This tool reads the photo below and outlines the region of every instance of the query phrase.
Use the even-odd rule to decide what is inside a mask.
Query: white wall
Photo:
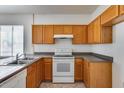
[[[34,45],[35,47],[35,52],[55,52],[53,51],[57,48],[69,48],[73,49],[73,52],[91,52],[91,46],[89,45],[72,45],[72,40],[70,39],[58,39],[54,41],[56,42],[56,43],[52,45]]]
[[[110,5],[102,5],[100,6],[94,11],[90,17],[89,23],[95,19],[97,17],[103,13],[106,9],[110,7]]]
[[[88,22],[90,19],[90,15],[35,15],[34,18],[34,23],[37,24],[88,24]]]

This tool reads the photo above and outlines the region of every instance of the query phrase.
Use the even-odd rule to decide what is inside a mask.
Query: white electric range
[[[62,48],[64,49],[55,49],[55,55],[53,57],[53,83],[74,83],[74,56],[72,56],[72,49],[68,49]]]

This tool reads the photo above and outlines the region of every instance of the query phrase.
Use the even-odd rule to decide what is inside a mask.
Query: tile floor
[[[85,87],[84,83],[80,82],[76,82],[72,84],[54,84],[51,82],[42,82],[42,85],[41,83],[40,88],[85,88]]]

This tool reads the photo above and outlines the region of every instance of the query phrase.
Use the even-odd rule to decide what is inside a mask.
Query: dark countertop
[[[6,69],[3,69],[1,70],[2,74],[0,73],[0,83],[1,83],[9,78],[12,76],[25,69],[26,68],[31,65],[32,63],[36,62],[38,60],[45,57],[51,57],[54,56],[54,53],[53,52],[42,52],[42,53],[34,53],[33,55],[32,54],[31,55],[27,55],[31,57],[35,57],[36,58],[29,63],[30,64],[20,65],[20,67],[18,69],[16,68],[16,69],[13,69],[13,68],[15,68],[15,66],[19,66],[19,65],[14,65],[14,66],[10,65],[12,69],[8,71],[12,73],[6,74],[6,73],[5,74],[7,75],[4,75],[4,77],[1,76],[1,75],[3,75],[4,73],[3,73],[4,70],[6,72]],[[84,52],[82,53],[82,52],[73,52],[73,56],[75,56],[75,58],[81,58],[86,60],[90,62],[113,62],[113,58],[108,56],[105,56],[105,55],[95,54],[95,53],[91,53],[91,52]],[[5,60],[5,65],[7,61],[7,63],[9,63],[15,60],[15,58],[9,58],[9,59],[0,59],[0,62],[3,64]],[[4,65],[1,65],[0,68],[2,68]],[[11,59],[10,61],[9,59]],[[13,71],[11,72],[11,70]],[[9,60],[9,62],[8,61]]]
[[[74,52],[72,53],[75,58],[80,58],[93,62],[113,62],[113,58],[109,56],[98,54],[90,52]],[[51,55],[51,57],[54,56],[54,52],[44,52],[40,53],[34,53],[35,55],[39,55],[44,56],[42,55],[50,57]]]
[[[77,52],[79,53],[73,53],[73,55],[77,58],[83,58],[83,59],[88,61],[91,62],[113,62],[113,58],[109,56],[99,54],[88,52],[90,53],[81,53]]]

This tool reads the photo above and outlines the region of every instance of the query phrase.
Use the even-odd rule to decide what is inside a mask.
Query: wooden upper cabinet
[[[101,28],[102,29],[101,36],[102,40],[101,38],[101,43],[112,43],[113,39],[111,38],[113,37],[112,30],[112,26],[107,26],[109,27],[106,26]]]
[[[78,81],[82,81],[83,79],[83,70],[84,72],[83,68],[84,70],[83,65],[83,60],[78,58],[76,58],[75,61],[75,80]]]
[[[53,44],[54,42],[53,36],[54,34],[53,25],[43,25],[43,44]]]
[[[109,7],[101,16],[101,23],[102,25],[106,24],[115,18],[119,15],[119,6],[117,5],[113,5]]]
[[[43,30],[42,32],[43,28],[42,30],[42,25],[32,25],[32,43],[35,44],[42,44],[43,40],[42,36],[43,34]]]
[[[54,25],[54,34],[63,34],[64,28],[64,26],[62,25]]]
[[[72,43],[73,41],[73,44],[83,44],[87,43],[87,26],[85,25],[73,25],[72,31],[74,36]]]
[[[53,44],[54,43],[53,34],[54,34],[53,25],[33,25],[32,28],[32,40],[33,44]]]
[[[54,25],[54,34],[72,34],[72,25]]]
[[[64,34],[72,34],[72,25],[64,25],[63,35]]]
[[[101,28],[100,17],[98,17],[98,18],[94,20],[94,40],[93,38],[94,42],[95,43],[101,43],[101,38],[102,40],[101,33]]]
[[[88,25],[88,43],[93,44],[110,43],[112,43],[112,26],[102,26],[101,23],[100,17],[97,17],[95,20]]]
[[[94,27],[93,23],[90,23],[88,26],[88,43],[91,44],[95,42],[93,42],[94,40],[93,35],[94,37],[94,30],[93,32]]]
[[[120,5],[120,15],[124,14],[124,5]]]

